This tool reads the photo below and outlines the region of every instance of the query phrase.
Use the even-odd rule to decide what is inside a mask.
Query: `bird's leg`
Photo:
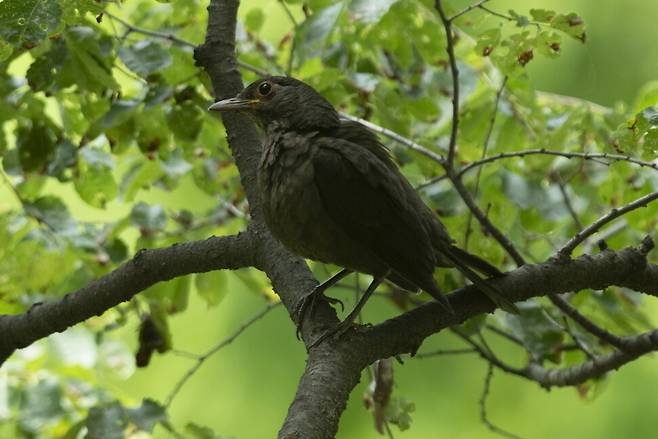
[[[325,291],[336,284],[339,281],[351,273],[353,272],[347,268],[342,270],[320,284],[308,293],[303,296],[296,305],[293,314],[295,318],[297,329],[296,335],[299,340],[305,314],[309,311],[312,316],[314,309],[317,299],[324,300],[332,304],[340,304],[342,310],[344,307],[343,302],[338,299],[328,297],[324,295]]]
[[[374,277],[372,281],[353,309],[344,320],[326,332],[310,345],[308,349],[310,349],[318,345],[331,336],[339,337],[350,328],[368,300],[382,281],[385,279],[388,274],[387,272],[386,275],[382,276]]]

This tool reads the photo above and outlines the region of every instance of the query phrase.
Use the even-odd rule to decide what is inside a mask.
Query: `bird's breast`
[[[278,142],[265,143],[263,155],[259,169],[259,183],[265,221],[276,238],[294,252],[308,258],[321,259],[321,255],[316,254],[318,249],[317,236],[322,221],[327,221],[322,218],[323,209],[315,186],[312,159],[313,149],[304,139],[289,136],[285,139],[278,138]]]

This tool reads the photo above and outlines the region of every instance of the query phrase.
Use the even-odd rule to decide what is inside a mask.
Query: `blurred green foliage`
[[[249,209],[219,120],[204,110],[213,99],[205,74],[194,66],[192,47],[204,40],[206,1],[6,0],[0,3],[0,174],[0,312],[21,313],[34,303],[55,299],[114,269],[137,250],[239,231],[246,223]],[[0,372],[0,437],[37,438],[218,437],[272,437],[281,424],[303,367],[304,349],[294,338],[294,327],[280,308],[242,336],[232,348],[211,358],[168,408],[164,405],[176,381],[196,361],[181,351],[204,352],[232,332],[267,299],[276,300],[264,275],[253,270],[189,276],[153,286],[130,302],[15,354]],[[542,148],[568,153],[595,152],[628,155],[648,162],[656,159],[658,148],[658,80],[651,68],[658,60],[645,43],[656,39],[655,27],[644,24],[656,5],[604,2],[608,5],[550,0],[519,2],[500,0],[486,4],[493,12],[476,9],[456,20],[462,108],[457,163],[462,166],[480,159],[501,84],[507,78],[486,155]],[[430,0],[253,1],[243,1],[238,36],[239,59],[254,67],[281,74],[287,71],[311,84],[340,109],[400,133],[442,154],[449,136],[451,80],[441,24]],[[479,187],[477,201],[531,262],[547,259],[578,230],[563,195],[567,193],[578,221],[586,225],[611,208],[658,189],[658,172],[625,162],[538,155],[495,161],[465,175],[470,190]],[[651,393],[642,391],[658,384],[644,359],[615,376],[545,395],[530,383],[507,377],[493,382],[488,416],[511,431],[527,437],[649,437],[652,431]],[[477,421],[477,403],[484,380],[484,363],[472,357],[439,357],[396,365],[395,398],[385,413],[398,437],[488,437],[493,434]],[[541,299],[523,303],[520,317],[501,313],[469,322],[462,329],[476,335],[489,324],[519,336],[523,349],[493,339],[492,347],[520,364],[528,355],[549,367],[574,365],[586,359],[582,352],[565,350],[571,341],[557,312]],[[655,306],[631,291],[611,289],[603,292],[580,292],[572,301],[592,319],[618,334],[631,334],[652,327]],[[468,213],[447,181],[423,185],[422,194],[461,243],[467,228]],[[365,373],[343,417],[339,437],[378,437],[360,398],[369,398]],[[632,244],[657,229],[657,205],[625,216],[626,226],[608,239],[612,248]],[[412,183],[423,184],[442,174],[439,165],[387,140],[393,154]],[[468,247],[503,268],[514,265],[496,243],[475,226]],[[365,312],[365,321],[378,321],[401,312],[409,301],[394,294],[394,300],[372,300]],[[462,347],[450,334],[440,334],[427,341],[424,349]],[[610,349],[579,328],[572,328],[581,342],[600,355]],[[455,273],[441,272],[441,285],[454,288],[463,282]],[[446,5],[451,15],[469,4],[454,0]],[[577,98],[588,98],[606,104],[624,100],[610,109]],[[327,275],[325,267],[313,266],[319,278]],[[537,87],[576,97],[536,92]],[[247,82],[258,76],[248,69],[243,72]]]

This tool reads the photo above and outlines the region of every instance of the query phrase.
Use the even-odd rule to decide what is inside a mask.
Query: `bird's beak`
[[[232,98],[223,100],[213,103],[208,109],[210,111],[229,111],[251,109],[261,102],[256,99],[245,99],[236,97]]]

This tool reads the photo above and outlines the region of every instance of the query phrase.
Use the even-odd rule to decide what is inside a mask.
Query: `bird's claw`
[[[352,321],[345,320],[339,323],[321,335],[321,336],[308,346],[308,350],[309,350],[319,345],[328,338],[332,337],[335,339],[339,338],[347,331],[355,326]]]
[[[323,300],[332,305],[336,304],[340,305],[342,311],[344,311],[344,304],[341,300],[324,295],[324,289],[323,289],[317,287],[302,297],[297,304],[293,313],[296,324],[296,335],[297,339],[301,340],[301,335],[302,327],[305,315],[310,311],[310,315],[313,315],[317,300]]]

